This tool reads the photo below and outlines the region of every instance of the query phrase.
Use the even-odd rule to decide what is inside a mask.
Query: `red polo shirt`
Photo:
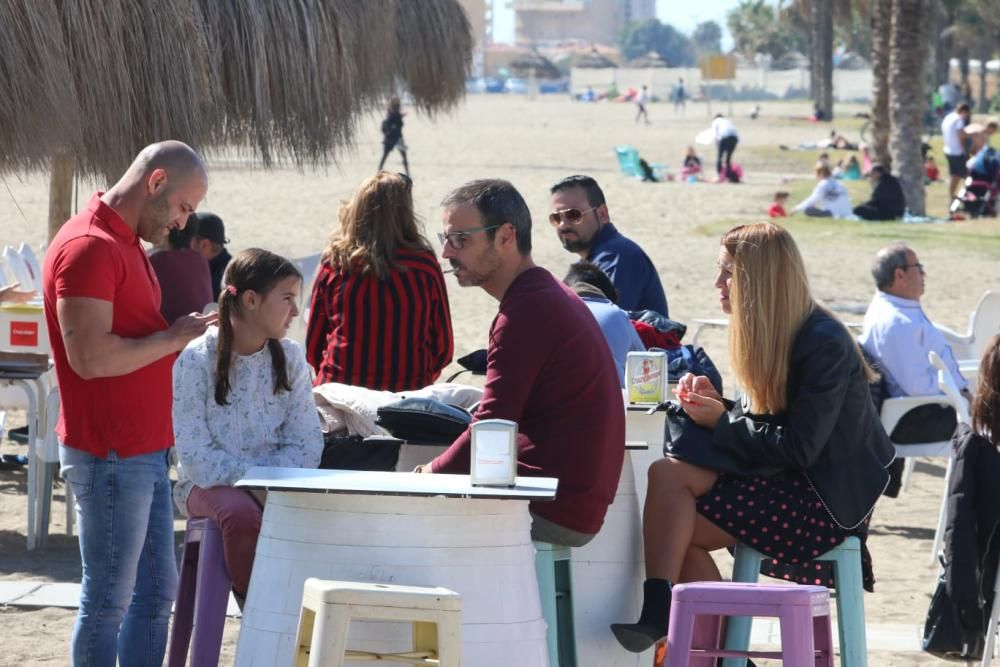
[[[159,311],[161,296],[158,282],[138,237],[115,211],[100,200],[101,193],[96,193],[85,209],[69,220],[56,235],[46,253],[43,271],[45,311],[55,369],[61,392],[61,412],[56,430],[65,445],[104,458],[112,448],[122,457],[145,454],[168,448],[173,444],[172,411],[172,366],[176,355],[170,355],[126,375],[86,380],[80,377],[69,365],[56,311],[56,302],[58,298],[88,297],[112,302],[114,311],[112,333],[127,338],[141,338],[168,328]]]

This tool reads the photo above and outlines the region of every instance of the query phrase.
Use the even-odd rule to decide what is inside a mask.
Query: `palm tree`
[[[811,52],[811,71],[814,78],[811,87],[816,108],[826,120],[832,120],[833,113],[833,3],[826,1],[812,0],[810,10],[812,43]]]
[[[890,41],[889,84],[889,113],[891,124],[889,147],[902,187],[908,209],[914,215],[921,216],[925,214],[925,202],[923,161],[921,152],[922,136],[922,118],[926,104],[924,92],[925,39],[922,32],[926,0],[892,0],[892,17]]]
[[[871,0],[872,32],[871,60],[873,73],[872,106],[871,110],[872,126],[872,151],[875,161],[890,169],[892,164],[889,148],[890,121],[889,110],[889,73],[890,51],[890,33],[893,9],[892,0]]]

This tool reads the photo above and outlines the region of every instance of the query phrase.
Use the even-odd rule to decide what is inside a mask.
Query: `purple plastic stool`
[[[667,646],[666,667],[714,667],[718,657],[740,657],[781,659],[783,664],[793,667],[833,667],[833,649],[828,588],[817,586],[792,586],[714,582],[679,584],[673,588]],[[776,617],[780,618],[781,652],[751,651],[735,651],[720,649],[722,618],[727,616]]]
[[[224,563],[222,537],[216,522],[206,518],[190,518],[187,523],[181,562],[178,596],[175,604],[174,623],[171,636],[168,667],[184,667],[191,643],[191,667],[217,667],[220,653],[231,582]]]

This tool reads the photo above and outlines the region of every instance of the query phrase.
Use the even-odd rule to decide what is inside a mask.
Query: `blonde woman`
[[[317,374],[316,384],[335,382],[379,390],[400,391],[416,389],[434,383],[453,355],[453,336],[447,293],[439,260],[418,227],[412,199],[412,183],[406,175],[380,172],[365,181],[355,196],[340,209],[339,217],[340,228],[332,235],[314,285],[307,328],[306,355]]]
[[[739,474],[698,467],[673,458],[663,458],[650,467],[644,522],[646,576],[642,613],[638,623],[612,625],[612,631],[627,650],[641,652],[666,635],[672,583],[722,579],[709,552],[746,543],[769,557],[761,572],[799,582],[833,584],[830,571],[813,559],[854,535],[864,538],[866,520],[889,478],[885,468],[895,455],[875,412],[867,384],[873,377],[854,340],[842,324],[812,298],[801,256],[789,232],[771,222],[736,227],[723,235],[716,283],[723,312],[730,315],[729,353],[736,382],[746,390],[741,400],[733,403],[717,395],[707,377],[683,376],[677,390],[681,406],[694,423],[711,430],[710,447],[742,468]],[[869,591],[873,583],[870,556],[863,550],[864,582]]]

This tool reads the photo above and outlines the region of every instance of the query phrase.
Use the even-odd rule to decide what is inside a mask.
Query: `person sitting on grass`
[[[815,172],[817,183],[810,196],[792,209],[792,213],[802,212],[811,217],[823,217],[846,218],[852,214],[850,197],[845,187],[832,177],[830,167],[823,163],[816,163]]]
[[[297,316],[302,276],[291,262],[266,250],[248,249],[238,254],[227,267],[219,307],[219,325],[191,342],[178,357],[173,370],[173,419],[176,449],[180,463],[173,500],[189,517],[206,517],[217,523],[222,534],[224,560],[238,601],[243,602],[247,593],[262,516],[263,495],[232,486],[253,466],[314,468],[319,464],[324,443],[319,418],[312,396],[311,373],[300,344],[284,337],[293,318]]]
[[[768,211],[769,218],[782,218],[787,216],[785,206],[789,197],[789,193],[784,191],[779,191],[775,193],[773,201]]]
[[[682,180],[696,180],[700,179],[702,172],[702,162],[693,146],[688,146],[685,157],[682,164],[681,175]]]
[[[873,186],[872,196],[869,201],[854,208],[853,213],[863,220],[882,221],[898,219],[903,216],[905,209],[905,200],[901,185],[896,177],[891,175],[885,167],[879,164],[874,164],[869,172],[869,177]]]
[[[800,252],[788,231],[770,222],[736,226],[722,237],[716,283],[723,312],[730,316],[729,350],[736,383],[746,390],[742,401],[723,400],[706,376],[683,375],[678,385],[677,397],[699,440],[689,455],[702,461],[694,464],[671,455],[654,462],[648,470],[649,482],[643,517],[646,578],[641,615],[637,622],[611,625],[614,634],[625,650],[643,652],[667,635],[673,583],[722,580],[711,552],[744,543],[765,554],[761,573],[801,583],[833,585],[831,564],[814,560],[853,535],[861,539],[864,588],[873,589],[872,560],[865,544],[867,519],[889,479],[886,469],[895,454],[871,401],[868,383],[875,377],[846,326],[813,298]]]

